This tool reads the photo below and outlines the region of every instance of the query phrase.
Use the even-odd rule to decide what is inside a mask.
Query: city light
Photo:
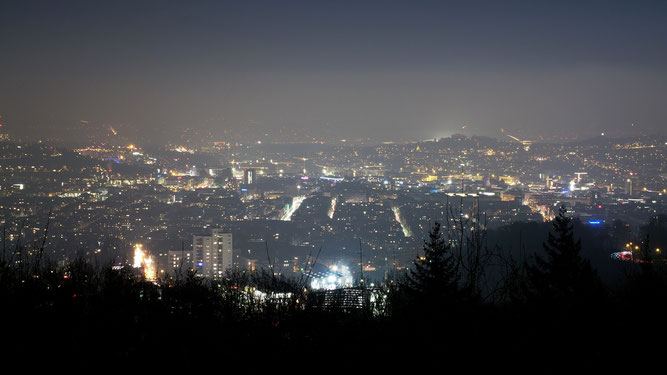
[[[135,244],[134,250],[133,263],[133,268],[142,268],[145,279],[149,281],[155,281],[157,278],[157,267],[152,256],[146,253],[143,248],[143,244]]]
[[[290,221],[293,214],[298,210],[302,203],[306,198],[305,194],[300,196],[294,197],[293,200],[292,205],[288,205],[286,206],[286,210],[282,217],[281,218],[282,221]]]
[[[667,261],[660,250],[667,247],[667,48],[667,1],[584,4],[577,2],[459,2],[241,2],[35,2],[7,1],[0,6],[0,208],[4,242],[0,265],[0,289],[7,362],[97,368],[175,367],[178,362],[223,372],[231,364],[262,359],[275,364],[306,358],[342,364],[328,353],[390,363],[442,360],[438,372],[454,372],[458,361],[499,370],[505,358],[515,371],[550,372],[615,366],[620,362],[659,362],[663,347],[652,345],[661,327],[659,306],[667,292]]]
[[[323,274],[318,277],[314,277],[311,281],[311,288],[315,290],[333,290],[335,289],[353,287],[354,279],[349,267],[342,265],[333,265],[329,267],[329,271]]]

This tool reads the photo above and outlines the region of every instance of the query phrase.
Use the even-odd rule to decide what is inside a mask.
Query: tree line
[[[39,246],[30,253],[16,246],[0,258],[0,321],[4,328],[3,352],[6,357],[20,359],[44,358],[57,362],[66,359],[78,367],[108,361],[162,365],[190,363],[194,358],[213,358],[224,354],[247,359],[258,357],[274,360],[303,356],[316,359],[325,353],[377,356],[375,360],[412,361],[417,353],[426,361],[483,366],[507,366],[549,372],[576,365],[591,368],[607,367],[617,363],[619,350],[639,346],[641,350],[630,350],[632,356],[659,357],[664,347],[649,345],[650,340],[665,333],[662,322],[667,294],[667,273],[663,256],[651,244],[650,230],[642,242],[638,260],[627,268],[623,284],[612,287],[602,281],[588,259],[582,255],[582,241],[573,234],[574,223],[561,206],[541,249],[520,259],[504,253],[498,246],[488,246],[484,237],[484,227],[480,219],[434,222],[410,271],[394,275],[373,288],[363,285],[338,294],[309,290],[307,277],[289,279],[267,270],[229,272],[223,280],[212,281],[199,277],[191,270],[183,270],[157,283],[148,281],[132,268],[99,267],[79,258],[61,266],[41,257]]]

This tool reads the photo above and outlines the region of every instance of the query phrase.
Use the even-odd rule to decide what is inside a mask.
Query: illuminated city
[[[190,365],[229,358],[273,361],[352,353],[406,362],[413,355],[480,364],[480,368],[554,372],[564,367],[597,371],[616,362],[619,348],[651,346],[639,358],[659,358],[661,348],[641,341],[666,333],[660,322],[667,296],[667,105],[666,4],[614,1],[597,5],[572,3],[516,4],[417,1],[413,3],[296,1],[270,3],[118,1],[80,2],[67,0],[57,5],[41,1],[0,5],[0,218],[4,246],[0,262],[1,321],[10,327],[1,351],[29,363],[42,354],[45,364],[73,363],[71,367],[172,365],[173,358],[185,358]]]

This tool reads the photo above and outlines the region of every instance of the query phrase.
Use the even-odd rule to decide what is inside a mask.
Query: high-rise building
[[[211,229],[211,235],[197,235],[193,236],[193,244],[192,253],[193,267],[198,275],[215,279],[222,278],[226,270],[231,269],[232,265],[232,233],[227,233],[222,229]]]
[[[631,179],[627,179],[625,185],[625,194],[630,195],[634,194],[633,193],[633,186],[632,181]]]
[[[256,173],[255,169],[249,168],[248,168],[244,170],[244,174],[243,183],[246,185],[254,184],[256,181]]]
[[[170,250],[168,253],[168,266],[175,270],[180,269],[186,271],[194,268],[193,257],[193,251],[177,250]]]

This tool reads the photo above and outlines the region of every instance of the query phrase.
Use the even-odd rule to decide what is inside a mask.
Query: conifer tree
[[[547,242],[542,244],[546,253],[546,258],[536,255],[534,264],[527,267],[528,278],[529,296],[553,302],[583,302],[588,298],[599,294],[602,290],[601,283],[596,273],[592,268],[589,261],[581,257],[581,240],[574,240],[571,218],[566,217],[566,208],[563,204],[559,209],[558,214],[552,223],[553,233],[549,232]]]
[[[424,242],[423,250],[424,254],[416,260],[414,269],[409,271],[407,282],[408,288],[413,297],[423,301],[430,301],[431,304],[442,303],[444,299],[451,299],[455,297],[458,287],[458,281],[456,276],[455,261],[450,251],[450,246],[446,243],[440,230],[440,225],[437,221],[429,232],[429,240]]]

